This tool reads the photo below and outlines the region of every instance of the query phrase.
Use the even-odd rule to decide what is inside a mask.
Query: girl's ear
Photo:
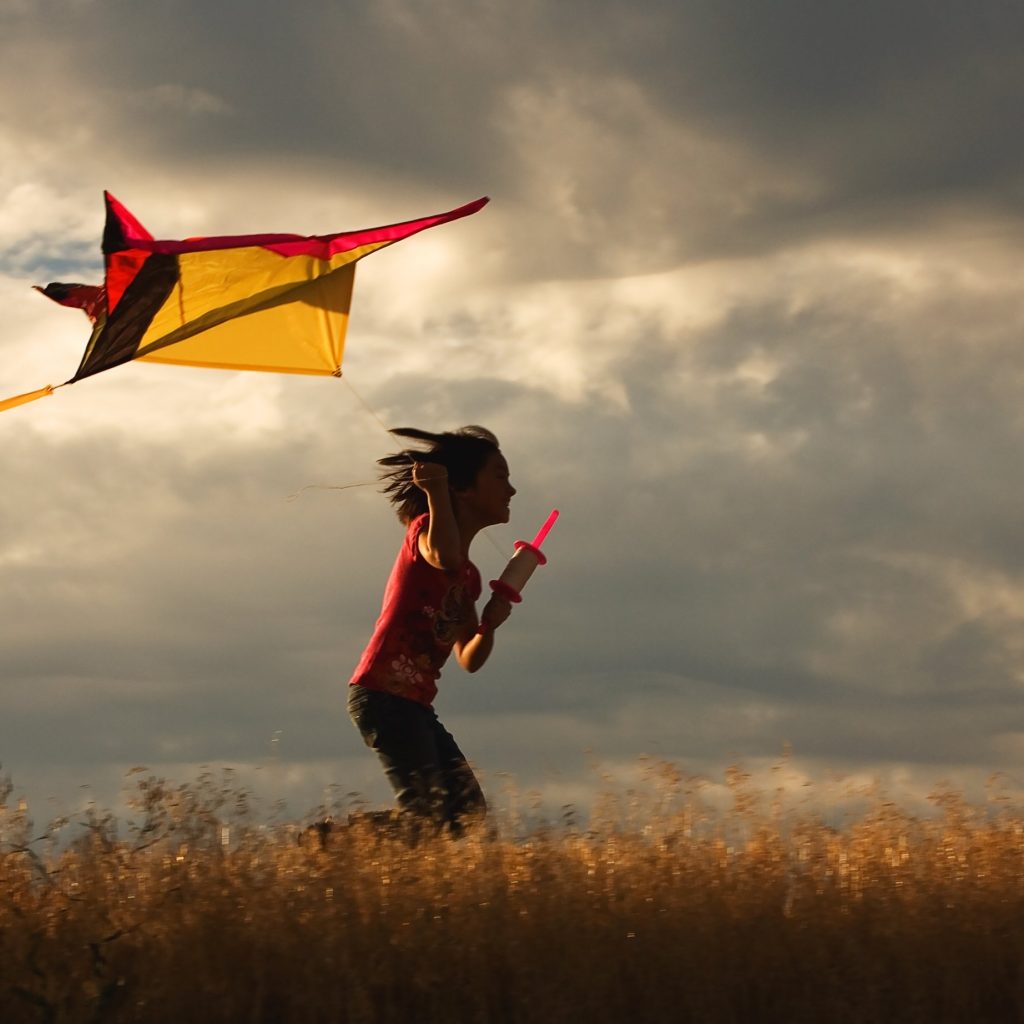
[[[475,485],[471,484],[465,487],[459,488],[449,487],[453,502],[457,502],[465,500],[473,491]]]
[[[449,490],[453,496],[461,496],[472,490],[474,484],[472,483],[463,487],[457,487],[451,484],[450,483]]]

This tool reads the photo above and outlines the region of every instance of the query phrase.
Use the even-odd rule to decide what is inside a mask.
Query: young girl
[[[440,722],[432,707],[440,671],[453,649],[460,666],[471,673],[482,667],[493,649],[495,632],[511,612],[509,601],[495,594],[490,597],[478,618],[475,605],[482,592],[480,573],[469,559],[470,543],[482,528],[509,520],[509,502],[516,492],[510,483],[508,466],[492,433],[476,425],[438,434],[409,428],[391,432],[422,445],[381,459],[385,490],[407,530],[384,593],[381,615],[349,686],[348,712],[367,745],[378,754],[403,815],[429,819],[458,831],[460,818],[485,812],[485,801],[478,782],[453,737]]]

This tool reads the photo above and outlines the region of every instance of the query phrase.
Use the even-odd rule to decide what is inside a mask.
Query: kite
[[[53,283],[36,289],[59,304],[84,310],[94,327],[76,374],[58,388],[132,360],[229,369],[339,376],[357,261],[367,255],[428,228],[471,215],[488,203],[486,197],[445,213],[382,227],[318,236],[271,234],[198,238],[175,241],[157,241],[121,203],[105,191],[106,223],[102,243],[105,267],[104,285]],[[0,402],[0,411],[52,394],[53,385]]]

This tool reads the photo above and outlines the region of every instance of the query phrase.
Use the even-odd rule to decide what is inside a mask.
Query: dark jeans
[[[401,812],[419,818],[428,818],[457,832],[460,828],[460,820],[468,815],[483,815],[487,809],[483,793],[467,761],[451,735],[440,722],[432,709],[407,699],[355,685],[349,687],[348,706],[349,714],[367,746],[376,752],[393,789]]]

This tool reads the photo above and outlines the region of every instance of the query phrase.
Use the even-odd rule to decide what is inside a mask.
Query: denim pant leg
[[[377,753],[402,812],[452,823],[460,815],[472,812],[482,813],[485,808],[484,798],[477,781],[453,738],[438,720],[433,710],[410,700],[358,686],[350,686],[348,702],[350,716],[368,746]]]
[[[464,817],[471,815],[483,816],[486,812],[486,802],[481,788],[470,766],[453,737],[433,713],[433,726],[445,803],[444,814],[446,821],[453,823]]]
[[[400,810],[424,817],[436,817],[443,802],[436,746],[429,710],[415,702],[389,694],[350,685],[348,703],[349,714],[365,742],[377,755],[394,792]]]

